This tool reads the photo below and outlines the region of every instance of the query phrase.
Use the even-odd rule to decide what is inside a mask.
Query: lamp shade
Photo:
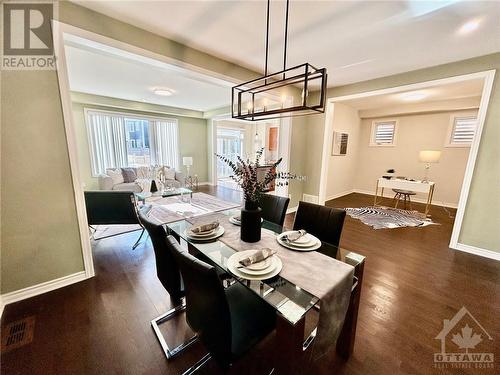
[[[441,151],[426,150],[424,151],[420,151],[419,154],[419,158],[420,162],[427,163],[438,163],[441,155]]]
[[[192,166],[193,164],[193,158],[191,157],[183,157],[183,165],[186,166]]]

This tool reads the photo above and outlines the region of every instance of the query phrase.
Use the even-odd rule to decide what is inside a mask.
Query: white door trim
[[[319,194],[319,200],[320,204],[324,204],[326,199],[326,191],[329,157],[329,149],[332,140],[333,122],[333,116],[335,108],[335,103],[348,100],[379,95],[396,93],[402,91],[411,91],[446,84],[482,78],[484,82],[483,90],[480,104],[478,112],[478,127],[472,143],[466,168],[455,220],[450,241],[449,247],[456,250],[467,251],[471,253],[483,255],[495,259],[489,250],[476,248],[471,246],[459,243],[459,238],[473,174],[487,111],[495,76],[495,70],[488,70],[479,72],[412,84],[336,97],[328,98],[325,117],[324,134]]]

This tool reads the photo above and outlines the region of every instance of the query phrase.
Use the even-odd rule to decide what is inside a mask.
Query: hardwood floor
[[[347,216],[340,246],[367,256],[354,354],[346,363],[333,357],[324,357],[312,368],[304,370],[304,374],[424,374],[442,373],[492,374],[498,371],[500,354],[500,262],[450,250],[448,246],[453,220],[441,207],[432,207],[433,220],[440,224],[421,228],[405,228],[385,230],[375,230]],[[24,317],[35,316],[35,336],[32,343],[1,355],[1,374],[178,374],[198,360],[205,352],[199,343],[174,360],[167,362],[150,326],[150,320],[170,308],[168,295],[156,278],[153,253],[150,243],[143,241],[136,250],[130,250],[139,232],[97,241],[94,250],[96,277],[37,297],[7,306],[2,317],[2,329],[9,323]],[[492,337],[492,342],[482,335],[485,350],[493,352],[497,358],[496,369],[433,369],[433,353],[439,351],[441,345],[435,338],[442,328],[444,319],[451,319],[462,306],[466,307]],[[231,374],[264,374],[274,349],[271,337],[232,369]],[[165,334],[171,344],[178,343],[190,333],[182,319],[164,324]],[[372,197],[359,194],[352,194],[326,203],[335,207],[358,207],[372,204]],[[239,201],[239,194],[227,189],[203,187],[204,191],[228,200]],[[211,363],[200,374],[217,374],[221,372]],[[286,225],[291,226],[293,215],[287,215]]]

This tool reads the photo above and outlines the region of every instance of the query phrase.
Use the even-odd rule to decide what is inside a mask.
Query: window
[[[452,120],[450,130],[447,141],[447,146],[454,147],[469,147],[471,144],[474,137],[477,126],[477,116],[464,116],[460,117],[456,116],[452,116]]]
[[[232,161],[236,163],[238,156],[243,157],[244,137],[244,130],[218,127],[217,130],[217,152],[219,155],[223,155]],[[219,159],[217,159],[217,178],[226,178],[234,174],[230,167]]]
[[[86,121],[91,159],[92,175],[96,176],[103,173],[109,168],[117,168],[129,166],[136,166],[165,165],[178,169],[179,165],[178,130],[178,120],[127,115],[113,112],[95,111],[87,111]]]
[[[397,120],[383,120],[381,121],[374,121],[372,124],[372,132],[370,142],[370,146],[395,146],[396,130]]]

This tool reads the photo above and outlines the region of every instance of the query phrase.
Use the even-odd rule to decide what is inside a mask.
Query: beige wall
[[[499,76],[497,71],[484,127],[477,159],[459,239],[460,243],[490,250],[500,252],[500,196],[497,183],[500,179],[500,149],[499,145],[500,135],[500,91]],[[494,54],[443,65],[339,87],[328,90],[327,97],[335,97],[387,88],[476,72],[500,68],[500,53]],[[324,115],[310,116],[307,123],[308,132],[307,141],[308,156],[306,169],[310,177],[304,187],[304,192],[317,195],[319,191],[319,181],[324,129]]]
[[[178,119],[179,133],[180,168],[185,175],[187,170],[182,164],[182,156],[193,156],[193,165],[190,170],[192,175],[197,174],[200,182],[207,182],[208,178],[207,170],[208,166],[207,137],[207,120],[199,118],[186,117],[164,114],[154,113],[146,111],[119,109],[115,107],[100,106],[93,104],[87,104],[72,102],[75,129],[76,133],[80,174],[82,180],[85,184],[85,189],[88,190],[98,189],[98,179],[91,174],[91,166],[88,139],[85,121],[84,108],[117,111],[139,115],[146,115],[169,118],[173,118]],[[134,107],[140,110],[140,105]],[[93,100],[94,104],[99,100]]]
[[[458,115],[477,115],[477,111],[453,112],[445,112],[429,114],[384,117],[384,119],[393,119],[397,121],[396,142],[395,147],[370,146],[372,123],[378,119],[362,119],[361,126],[358,167],[356,172],[354,185],[356,190],[373,193],[375,188],[375,181],[388,169],[392,168],[396,170],[396,175],[418,179],[424,176],[424,164],[418,161],[419,150],[438,150],[442,151],[440,162],[431,166],[429,178],[436,183],[434,202],[453,207],[458,205],[459,198],[470,147],[445,147],[450,125],[450,117]],[[424,195],[418,193],[417,198],[424,199]]]
[[[337,103],[335,106],[333,116],[333,131],[346,133],[350,136],[348,138],[347,155],[331,155],[332,148],[332,144],[329,145],[329,159],[326,194],[327,200],[331,199],[348,192],[354,189],[354,183],[355,177],[358,173],[359,163],[359,147],[360,120],[357,110],[345,104]]]

